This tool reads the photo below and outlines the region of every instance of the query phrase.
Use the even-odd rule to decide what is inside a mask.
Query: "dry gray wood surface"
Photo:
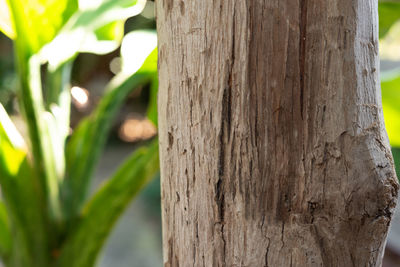
[[[398,187],[382,115],[379,76],[377,1],[373,0],[246,0],[241,1],[227,0],[161,0],[156,2],[159,40],[159,129],[161,158],[164,266],[380,266],[392,211],[395,205]]]

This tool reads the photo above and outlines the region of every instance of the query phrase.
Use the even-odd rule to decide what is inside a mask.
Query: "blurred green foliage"
[[[379,5],[379,32],[380,38],[384,37],[388,32],[394,23],[398,21],[400,17],[400,12],[399,3],[397,2],[380,2]]]
[[[0,256],[6,266],[64,267],[68,266],[85,267],[93,266],[104,242],[116,220],[139,190],[158,173],[158,146],[157,139],[134,152],[92,197],[87,197],[94,170],[104,147],[113,119],[128,95],[135,89],[146,84],[157,84],[157,40],[155,31],[135,31],[124,36],[125,20],[139,13],[145,5],[146,0],[28,0],[0,0],[0,29],[14,41],[15,66],[19,86],[16,92],[28,131],[28,138],[24,140],[0,103],[0,182],[2,193],[0,204]],[[70,134],[70,78],[72,65],[79,52],[102,54],[113,52],[122,43],[129,43],[129,49],[122,49],[121,56],[124,63],[122,69],[109,83],[98,105],[90,115],[81,121],[74,132]],[[156,116],[155,103],[151,103],[149,113],[153,122]],[[152,89],[151,98],[155,102],[155,89]],[[5,104],[10,100],[3,98],[1,103]]]
[[[400,147],[400,70],[392,70],[391,71],[381,72],[382,103],[386,127],[391,145],[397,173],[400,178],[400,155],[399,151]],[[385,2],[379,2],[379,22],[380,38],[384,40],[387,36],[389,32],[394,26],[394,25],[400,21],[400,3],[397,1],[389,1]],[[392,55],[394,58],[398,58],[398,55]],[[390,54],[389,52],[384,54]]]
[[[393,147],[400,147],[400,136],[399,132],[400,128],[400,72],[396,70],[392,71],[383,72],[381,76],[382,98],[382,102],[386,124],[386,128],[389,136],[390,142]]]

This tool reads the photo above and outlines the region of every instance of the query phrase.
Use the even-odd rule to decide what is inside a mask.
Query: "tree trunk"
[[[378,33],[377,0],[331,0],[327,1],[307,0],[157,0],[157,13],[159,40],[159,129],[161,161],[164,265],[172,266],[380,266],[392,213],[396,202],[398,186],[383,120],[379,82]]]

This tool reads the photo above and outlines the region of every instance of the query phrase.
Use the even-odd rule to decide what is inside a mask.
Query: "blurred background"
[[[104,267],[114,266],[123,267],[153,267],[162,266],[162,250],[159,176],[147,186],[133,202],[118,223],[108,241],[99,261],[99,266]],[[120,162],[143,142],[155,136],[157,131],[154,125],[145,118],[150,95],[150,89],[148,84],[131,94],[114,122],[107,146],[96,173],[96,180],[92,186],[93,190],[114,171]],[[121,68],[120,52],[117,50],[109,54],[102,56],[90,54],[80,54],[75,62],[72,72],[72,87],[71,91],[73,102],[71,123],[73,128],[85,116],[93,110],[103,93],[103,89],[107,83]],[[385,121],[392,147],[398,174],[400,170],[400,21],[391,25],[380,39],[382,93]],[[11,115],[21,131],[25,128],[20,117],[16,97],[16,90],[18,82],[13,63],[14,59],[12,41],[0,33],[0,101]],[[400,209],[398,209],[391,227],[383,267],[400,266]],[[141,29],[155,29],[154,1],[148,1],[144,10],[140,15],[130,18],[125,25],[125,32]]]
[[[397,176],[400,177],[400,22],[398,19],[400,15],[399,10],[389,4],[380,4],[380,38],[381,77],[382,101],[386,127],[391,145],[396,168]],[[391,267],[400,266],[400,208],[398,204],[395,212],[390,229],[384,258],[383,267]]]
[[[118,221],[107,243],[99,260],[99,267],[105,267],[115,266],[122,267],[151,267],[162,266],[161,221],[159,174],[141,193],[131,204],[125,213]],[[131,94],[114,122],[107,146],[98,166],[95,181],[92,187],[92,191],[115,171],[119,164],[143,142],[155,136],[157,131],[154,125],[146,117],[150,94],[150,89],[148,85],[137,89]],[[75,61],[72,73],[72,86],[71,93],[73,102],[71,120],[72,127],[76,126],[80,119],[89,114],[99,101],[105,87],[114,75],[120,71],[121,66],[120,51],[118,49],[112,53],[102,56],[91,54],[80,54]],[[19,110],[16,97],[18,80],[14,66],[14,58],[12,41],[0,32],[0,101],[4,106],[23,135],[27,134],[19,114]],[[125,24],[125,33],[142,29],[155,29],[154,2],[148,1],[142,13],[127,20]]]

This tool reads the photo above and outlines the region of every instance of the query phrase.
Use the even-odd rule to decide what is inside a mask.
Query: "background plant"
[[[386,128],[388,133],[396,166],[397,175],[400,177],[400,67],[398,63],[396,68],[388,71],[381,71],[382,104],[383,106]],[[388,61],[399,61],[400,57],[400,5],[400,1],[393,0],[389,1],[379,1],[380,45],[381,58]]]
[[[123,37],[124,20],[141,12],[145,2],[138,0],[105,0],[101,1],[79,0],[17,0],[7,1],[1,0],[0,28],[8,36],[14,40],[15,58],[20,86],[17,91],[20,106],[28,128],[29,138],[24,141],[4,109],[0,104],[0,182],[2,190],[2,201],[0,205],[0,254],[6,266],[92,266],[114,222],[122,212],[131,198],[154,176],[158,168],[158,146],[156,140],[134,152],[108,181],[88,200],[87,195],[94,169],[104,146],[111,122],[127,95],[139,85],[151,82],[156,85],[156,38],[154,32],[142,31],[130,33],[124,39],[121,51],[122,69],[107,85],[106,92],[96,109],[70,134],[70,76],[72,64],[78,53],[87,52],[102,54],[117,49]],[[156,124],[155,101],[156,92],[153,88],[149,113],[152,120]]]

